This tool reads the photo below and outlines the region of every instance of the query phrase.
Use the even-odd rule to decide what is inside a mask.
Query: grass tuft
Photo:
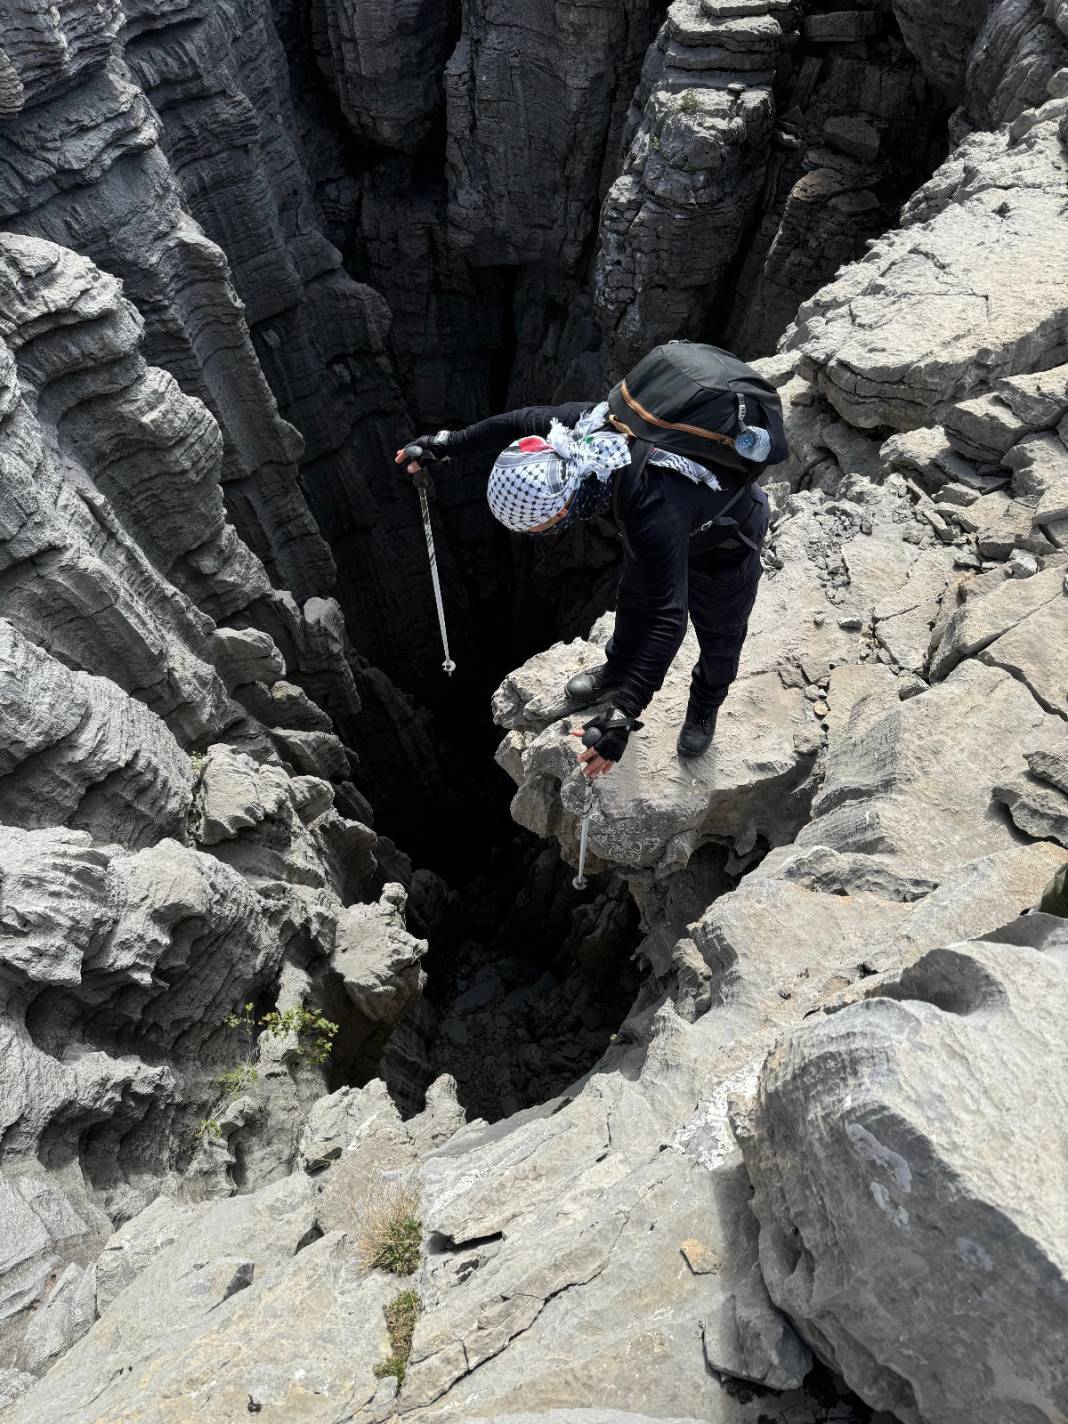
[[[421,1299],[415,1290],[407,1290],[400,1293],[383,1308],[392,1349],[391,1357],[374,1367],[374,1376],[381,1378],[391,1375],[397,1379],[399,1388],[404,1382],[408,1360],[410,1356],[414,1329],[421,1310]]]
[[[396,1179],[377,1174],[368,1181],[360,1201],[356,1204],[357,1240],[361,1262],[366,1269],[383,1269],[399,1275],[412,1275],[419,1266],[421,1246],[421,1222],[418,1215],[418,1193],[411,1177]]]

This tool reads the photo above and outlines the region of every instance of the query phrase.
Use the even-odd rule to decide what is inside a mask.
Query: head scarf
[[[554,419],[546,438],[531,436],[520,439],[501,452],[490,474],[487,495],[492,512],[507,528],[524,533],[553,518],[578,493],[584,481],[600,483],[608,493],[611,472],[629,463],[630,453],[626,436],[603,428],[608,417],[608,402],[603,402],[586,414],[569,430]],[[592,488],[583,503],[598,504]]]

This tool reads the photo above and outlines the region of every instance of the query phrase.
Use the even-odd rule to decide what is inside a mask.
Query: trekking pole
[[[578,871],[572,882],[573,888],[579,892],[587,888],[588,882],[585,872],[585,865],[587,853],[589,826],[594,804],[594,794],[592,777],[586,776],[586,784],[580,831]],[[595,727],[586,730],[582,738],[583,746],[594,746],[601,736],[601,731]]]
[[[451,657],[446,626],[427,492],[428,486],[428,477],[425,470],[420,469],[419,475],[412,477],[419,494],[423,526],[443,649],[445,656],[441,667],[450,677],[456,668],[456,663]],[[424,454],[423,447],[414,444],[403,448],[405,455],[418,461]]]

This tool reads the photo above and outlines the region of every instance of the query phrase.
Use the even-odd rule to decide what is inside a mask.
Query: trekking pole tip
[[[583,875],[576,875],[572,881],[572,885],[575,890],[579,891],[586,890],[588,883],[587,878]]]
[[[456,669],[456,665],[455,661],[448,657],[442,664],[443,669],[447,675],[451,676]]]

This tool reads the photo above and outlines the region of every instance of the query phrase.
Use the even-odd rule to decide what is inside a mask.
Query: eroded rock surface
[[[771,1293],[818,1352],[837,1366],[864,1398],[904,1421],[1005,1420],[1023,1411],[1053,1421],[1067,1403],[1059,1349],[1066,1321],[1065,1170],[1058,1020],[1064,1009],[1064,922],[1038,915],[1030,944],[1001,942],[996,930],[982,941],[935,949],[831,1016],[792,1031],[765,1063],[753,1111],[738,1123],[743,1150],[755,1187],[754,1209],[761,1222],[761,1262]],[[977,1357],[974,1348],[992,1318],[1000,1322],[997,1344]],[[1035,1120],[1051,1113],[1042,1151],[1035,1152]]]
[[[1063,1417],[1064,1239],[1058,1016],[1064,933],[1034,907],[1067,847],[1068,353],[1064,348],[1065,11],[1013,0],[935,8],[907,0],[836,12],[756,0],[527,7],[168,0],[50,6],[7,0],[0,29],[0,843],[0,1407],[11,1421],[358,1420],[868,1424],[873,1408],[910,1424]],[[437,632],[415,499],[387,470],[400,436],[473,419],[502,402],[595,395],[653,341],[689,334],[768,354],[763,369],[781,390],[792,452],[767,480],[775,517],[744,661],[709,756],[685,765],[673,753],[694,648],[688,641],[623,764],[594,790],[590,903],[561,894],[555,851],[536,856],[492,963],[458,955],[457,999],[436,1016],[425,1001],[427,946],[456,897],[373,828],[374,807],[415,828],[444,791],[426,714],[392,685],[439,697]],[[602,650],[616,546],[592,526],[562,549],[494,548],[477,478],[441,477],[434,519],[461,662],[555,626],[570,635],[506,677],[494,702],[517,820],[575,859],[581,793],[562,682]],[[395,1189],[418,1224],[415,1270],[401,1279],[365,1263],[374,1203]],[[578,977],[497,970],[540,933],[604,976],[634,950],[607,1009]],[[421,1303],[401,1389],[383,1310],[408,1287]],[[447,1036],[458,1073],[427,1084],[426,1042]],[[306,1016],[339,1024],[326,1068],[309,1049]],[[466,1121],[458,1079],[478,1082],[497,1122]],[[540,1012],[539,1042],[503,1044]]]
[[[3,1333],[11,1358],[39,1372],[89,1328],[97,1312],[94,1259],[112,1226],[138,1213],[174,1171],[186,1167],[224,1191],[236,1166],[248,1184],[270,1180],[292,1166],[306,1103],[321,1090],[321,1075],[300,1066],[299,1043],[264,1052],[240,1110],[216,1109],[219,1076],[243,1051],[225,1021],[243,1003],[274,992],[283,1008],[324,1001],[316,982],[328,968],[342,920],[347,978],[374,983],[376,1023],[394,1023],[418,982],[418,940],[403,967],[377,956],[347,906],[378,894],[382,881],[375,832],[352,816],[366,807],[349,780],[349,757],[329,722],[285,676],[304,646],[357,705],[340,638],[328,639],[329,609],[316,607],[307,620],[227,523],[220,491],[225,446],[210,411],[142,357],[142,320],[113,279],[74,253],[33,237],[0,236],[3,485],[0,500],[5,597],[0,633],[4,749],[0,787],[4,1068],[0,1080],[5,1206],[13,1246],[2,1267]],[[316,712],[318,742],[298,759],[277,732],[294,714],[257,719],[250,686]],[[307,774],[325,763],[335,782]],[[198,1115],[215,1123],[206,1135],[197,1130]]]

